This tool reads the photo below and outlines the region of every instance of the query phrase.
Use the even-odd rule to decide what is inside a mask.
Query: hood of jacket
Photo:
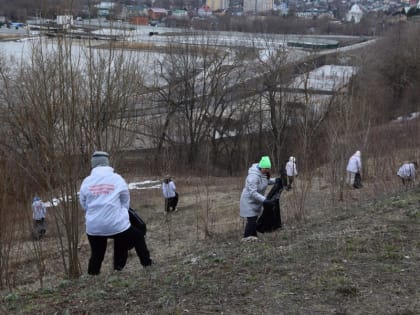
[[[265,176],[261,171],[259,167],[258,168],[258,163],[254,163],[256,164],[252,164],[250,168],[248,170],[248,175],[252,175],[251,174],[259,176]]]

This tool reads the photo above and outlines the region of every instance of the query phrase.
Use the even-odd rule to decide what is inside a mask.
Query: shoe
[[[145,268],[149,267],[153,265],[153,260],[152,259],[148,259],[150,260],[144,264],[142,264],[144,268]]]
[[[250,236],[242,238],[242,242],[243,241],[247,242],[258,241],[258,237],[254,236]]]

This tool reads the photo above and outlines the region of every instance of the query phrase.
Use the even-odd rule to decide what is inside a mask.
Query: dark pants
[[[357,189],[358,189],[363,187],[362,182],[361,176],[360,173],[356,173],[355,176],[353,187]]]
[[[290,176],[286,177],[288,178],[287,190],[290,190],[292,187],[292,185],[294,181],[294,176]]]
[[[405,185],[410,185],[412,182],[412,178],[410,177],[401,177],[400,175],[401,181],[402,179],[402,184]]]
[[[171,207],[174,212],[178,203],[178,193],[176,193],[175,197],[167,198],[165,200],[165,211],[167,212],[171,211]]]
[[[114,256],[113,260],[114,270],[122,270],[126,264],[128,253],[128,249],[132,243],[140,260],[140,263],[144,266],[148,266],[152,263],[143,235],[140,230],[130,226],[130,228],[120,233],[110,236],[96,236],[88,235],[87,234],[91,249],[91,255],[88,266],[88,274],[93,275],[99,275],[101,267],[106,251],[108,238],[114,239]]]
[[[39,220],[34,220],[33,228],[34,226],[33,234],[35,239],[39,240],[45,235],[46,231],[46,223],[45,218],[43,218]]]
[[[244,232],[244,238],[250,236],[257,236],[257,225],[256,223],[258,216],[255,216],[251,217],[247,217],[247,221]]]

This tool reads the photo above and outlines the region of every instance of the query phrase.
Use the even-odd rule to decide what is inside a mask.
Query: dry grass
[[[111,271],[112,259],[108,252],[101,275],[97,277],[84,276],[76,281],[63,280],[59,268],[59,259],[53,250],[52,236],[44,240],[48,255],[46,287],[36,290],[36,277],[31,276],[31,264],[27,261],[25,269],[20,265],[21,279],[25,284],[12,293],[3,292],[0,313],[15,314],[258,314],[415,314],[420,307],[419,274],[420,190],[374,195],[376,186],[367,182],[362,190],[346,190],[345,201],[335,204],[325,199],[327,187],[315,184],[307,201],[308,215],[305,223],[291,221],[294,199],[299,197],[299,187],[283,194],[281,203],[285,228],[277,232],[261,235],[259,241],[254,243],[241,243],[242,223],[238,215],[238,202],[244,178],[175,178],[180,195],[180,211],[164,216],[161,190],[132,191],[132,201],[149,225],[147,241],[156,264],[152,268],[143,270],[134,254],[130,255],[128,263],[123,272],[115,273]],[[85,270],[89,253],[88,244],[83,244],[80,251],[82,265]]]

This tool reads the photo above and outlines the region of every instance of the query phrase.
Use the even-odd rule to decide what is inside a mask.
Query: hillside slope
[[[58,283],[33,292],[21,290],[3,295],[0,312],[4,314],[418,314],[420,304],[420,189],[404,192],[375,201],[366,201],[358,206],[340,205],[323,209],[304,224],[288,225],[282,230],[261,236],[258,242],[244,242],[240,240],[241,227],[235,230],[228,229],[205,238],[190,239],[188,245],[178,246],[175,235],[172,241],[162,240],[166,235],[165,225],[159,228],[157,218],[151,219],[151,232],[149,244],[156,247],[158,239],[167,243],[172,250],[159,254],[155,249],[156,265],[147,269],[140,269],[135,255],[131,255],[127,268],[121,272],[103,271],[99,277],[84,276],[74,281],[64,280]],[[165,218],[166,222],[184,217],[182,224],[189,224],[195,220],[187,215],[189,206],[186,201],[185,209]]]

